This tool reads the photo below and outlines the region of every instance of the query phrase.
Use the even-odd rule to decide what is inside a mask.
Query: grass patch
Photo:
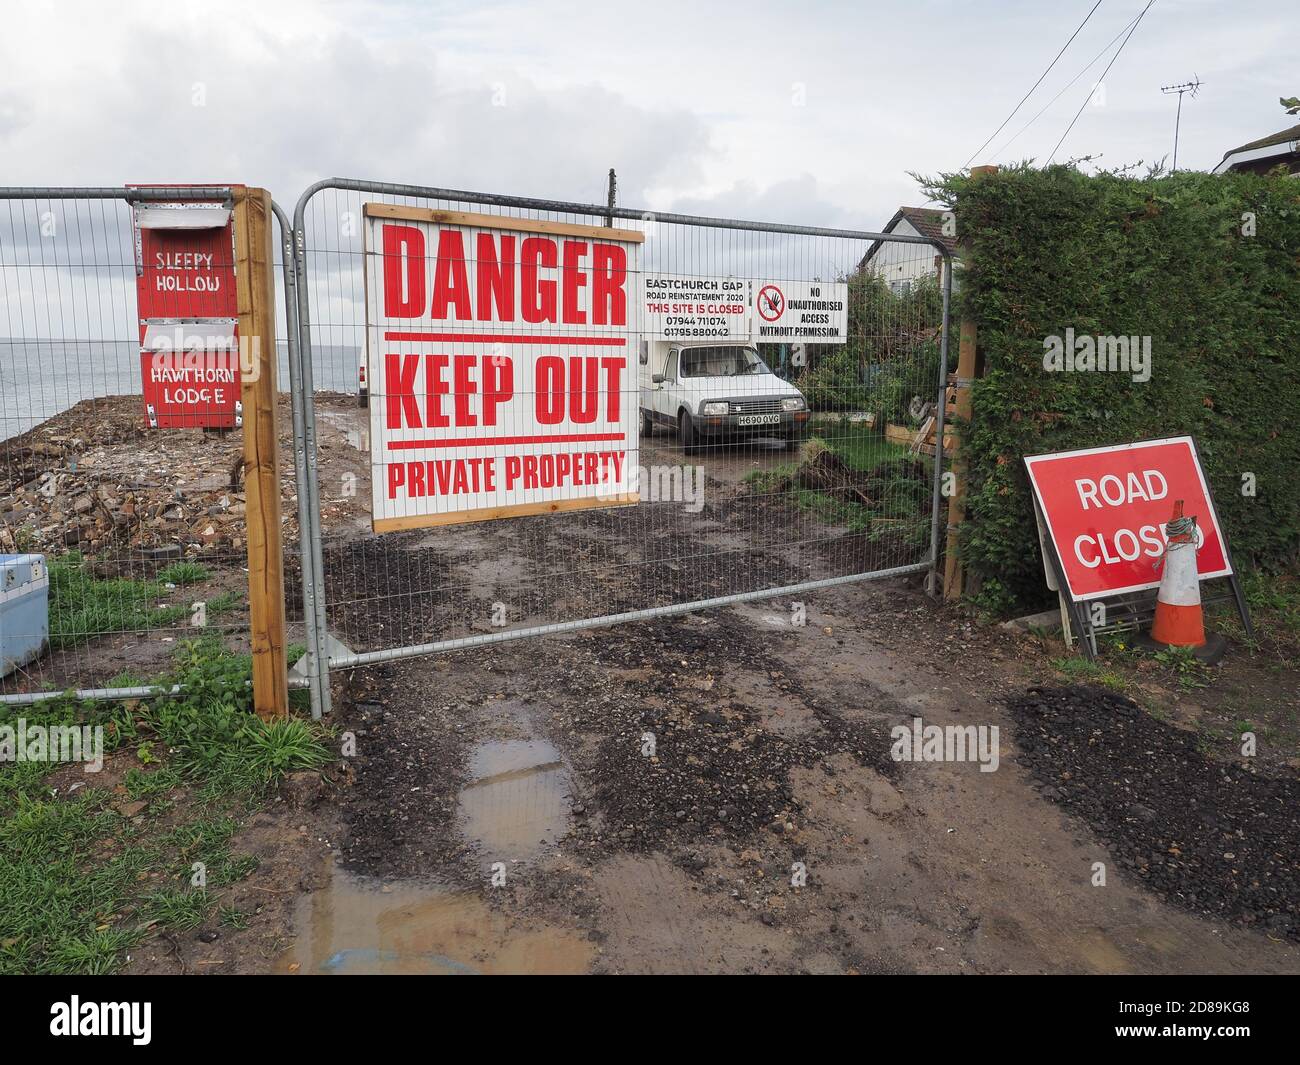
[[[177,888],[170,888],[155,892],[145,899],[140,909],[140,917],[151,923],[163,925],[179,931],[186,931],[198,927],[205,918],[210,902],[207,891],[203,889],[188,890]]]
[[[209,570],[201,564],[190,561],[181,561],[173,564],[160,571],[157,576],[157,581],[163,584],[170,584],[181,586],[197,583],[207,580],[211,575]]]
[[[235,592],[229,591],[220,594],[206,601],[206,610],[209,618],[228,613],[240,607],[243,603],[243,597]]]
[[[751,473],[744,481],[756,493],[783,497],[824,524],[841,526],[851,533],[862,534],[868,544],[881,544],[885,557],[898,564],[917,560],[929,543],[933,486],[932,482],[933,460],[925,456],[912,456],[907,449],[890,443],[862,424],[816,424],[798,463],[788,463]],[[812,469],[827,452],[834,455],[848,470],[854,485],[827,484],[820,475],[804,476],[804,468]]]
[[[1126,686],[1125,679],[1119,674],[1103,666],[1099,662],[1080,657],[1063,657],[1054,659],[1051,663],[1052,667],[1071,681],[1094,684],[1124,694]]]
[[[230,843],[241,822],[285,772],[323,767],[330,759],[320,728],[298,719],[266,725],[251,712],[250,660],[227,651],[212,638],[181,645],[174,672],[155,683],[183,685],[180,695],[120,703],[79,702],[67,697],[22,708],[27,724],[101,726],[106,753],[131,751],[137,760],[123,775],[124,796],[97,785],[95,774],[84,774],[84,786],[55,793],[45,781],[53,767],[47,763],[8,762],[0,766],[0,974],[107,973],[121,967],[127,951],[157,928],[190,929],[207,920],[216,903],[213,892],[248,875],[257,864],[253,858],[232,852]],[[146,802],[144,809],[124,804]]]
[[[181,588],[205,581],[211,575],[206,568],[194,562],[178,562],[161,571],[154,580],[141,580],[123,577],[102,579],[93,575],[79,553],[73,552],[50,562],[48,568],[50,580],[49,603],[50,644],[56,650],[79,646],[101,635],[142,631],[173,626],[187,619],[191,609],[189,604],[162,605],[158,600]],[[225,593],[208,603],[208,615],[228,610],[239,601],[225,602],[232,593]]]
[[[883,435],[864,425],[849,422],[839,423],[818,422],[814,424],[810,432],[810,440],[820,440],[823,445],[833,451],[850,466],[857,470],[868,471],[889,460],[910,458],[908,448],[885,441]]]
[[[183,605],[161,606],[156,600],[169,592],[161,583],[123,578],[101,580],[92,576],[78,557],[71,555],[50,563],[49,619],[51,647],[57,650],[77,646],[101,635],[131,631],[140,631],[172,625],[189,615],[189,608]]]
[[[242,930],[248,926],[248,915],[233,906],[224,906],[220,908],[219,918],[222,924],[235,930]]]

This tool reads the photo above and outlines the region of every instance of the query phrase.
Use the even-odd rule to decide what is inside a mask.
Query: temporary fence
[[[214,634],[236,650],[250,646],[242,424],[231,214],[236,191],[229,187],[173,187],[0,189],[0,294],[5,322],[0,330],[0,545],[5,587],[0,590],[0,635],[4,644],[0,702],[30,703],[70,689],[85,697],[129,697],[149,693],[151,679],[170,672],[184,641]],[[296,301],[292,296],[293,272],[280,269],[287,297],[280,362],[289,375],[296,369]],[[290,234],[287,218],[276,208],[284,237]]]
[[[290,684],[310,688],[315,715],[329,711],[330,670],[805,592],[871,578],[933,572],[938,554],[948,385],[951,247],[931,233],[882,233],[705,217],[372,182],[329,179],[305,191],[290,222],[276,206],[282,238],[280,450],[294,453],[282,481],[297,507],[285,519],[288,636],[306,648]],[[180,407],[151,370],[159,336],[207,327],[229,343],[236,329],[213,277],[234,277],[231,243],[219,235],[200,265],[150,236],[151,227],[180,227],[174,207],[229,208],[232,188],[6,189],[0,260],[3,287],[0,543],[13,587],[2,618],[6,663],[0,700],[27,702],[67,689],[114,698],[143,694],[184,640],[215,631],[234,649],[250,647],[239,404],[194,391]],[[48,597],[48,629],[21,604]]]
[[[303,456],[303,583],[312,589],[314,708],[328,710],[330,670],[679,613],[883,577],[934,571],[938,547],[947,390],[951,252],[941,237],[744,221],[340,179],[318,182],[299,198],[293,224]]]

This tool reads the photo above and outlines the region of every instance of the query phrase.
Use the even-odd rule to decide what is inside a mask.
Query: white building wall
[[[922,277],[935,276],[938,272],[936,261],[939,253],[933,246],[890,242],[883,242],[868,264],[871,273],[881,278],[897,293]],[[891,232],[899,235],[922,236],[904,217],[898,223]]]

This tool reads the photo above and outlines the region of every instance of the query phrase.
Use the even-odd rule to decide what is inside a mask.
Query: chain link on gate
[[[0,188],[0,291],[4,303],[0,337],[0,555],[5,587],[0,588],[1,703],[29,703],[72,689],[83,697],[123,698],[150,694],[150,680],[171,671],[178,646],[185,640],[216,634],[231,649],[248,646],[247,532],[242,511],[239,385],[222,363],[201,362],[196,377],[185,357],[195,336],[231,343],[230,295],[208,277],[233,278],[233,250],[217,239],[202,281],[147,230],[177,224],[162,212],[193,205],[229,212],[233,191],[229,187]],[[291,379],[298,369],[294,273],[284,269],[288,340],[279,356]],[[221,399],[171,392],[194,381],[224,387]],[[290,262],[288,218],[275,207],[285,240],[282,268]],[[315,650],[314,626],[306,626],[307,642]],[[208,419],[221,403],[227,418]],[[306,449],[294,448],[301,471]],[[296,416],[294,441],[304,439]],[[219,419],[225,428],[198,428]],[[152,361],[164,349],[175,358]],[[179,342],[166,349],[170,330]]]
[[[311,606],[319,629],[315,712],[328,710],[328,670],[657,616],[884,577],[933,571],[937,559],[947,388],[951,254],[940,238],[739,221],[338,179],[309,187],[297,203],[293,225],[302,385],[304,580],[317,588]],[[639,503],[432,527],[401,512],[372,534],[372,477],[384,477],[377,500],[385,506],[400,483],[405,494],[451,492],[451,462],[505,469],[520,436],[453,438],[435,401],[473,425],[485,385],[428,366],[461,355],[483,361],[540,360],[572,341],[555,324],[530,326],[527,336],[482,334],[493,326],[460,327],[459,334],[379,332],[378,292],[365,267],[411,251],[398,241],[363,247],[367,222],[373,216],[427,220],[431,240],[448,227],[577,235],[621,219],[644,234],[630,341],[617,388],[621,403],[635,406],[640,430],[621,444]],[[844,326],[787,343],[759,329],[710,328],[715,305],[700,305],[694,293],[743,291],[751,321],[778,321],[785,306],[823,310],[842,298]],[[496,285],[556,285],[556,299],[590,299],[575,265],[558,250]],[[439,249],[426,246],[420,264],[441,299],[455,305],[457,269]],[[435,439],[387,441],[388,427],[422,425]],[[383,301],[415,299],[409,279]],[[401,396],[385,383],[405,365]],[[476,274],[473,251],[460,253],[469,278]],[[523,245],[487,243],[507,256]],[[463,317],[443,308],[433,318]]]

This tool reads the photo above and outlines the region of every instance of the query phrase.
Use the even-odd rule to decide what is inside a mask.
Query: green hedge
[[[969,443],[968,519],[960,548],[969,568],[981,573],[984,605],[1001,610],[1034,606],[1047,598],[1022,455],[1185,434],[1196,438],[1236,560],[1270,568],[1296,560],[1300,533],[1300,240],[1300,182],[1291,177],[1186,173],[1140,180],[1116,175],[1088,176],[1064,165],[1041,170],[1025,165],[976,178],[948,175],[927,184],[933,196],[957,210],[959,236],[965,242],[957,301],[960,313],[975,319],[985,374],[975,385]],[[1121,373],[1051,373],[1043,370],[1044,339],[1069,327],[1077,334],[1151,336],[1152,375],[1142,384]],[[1243,474],[1255,475],[1256,496],[1243,495]]]

